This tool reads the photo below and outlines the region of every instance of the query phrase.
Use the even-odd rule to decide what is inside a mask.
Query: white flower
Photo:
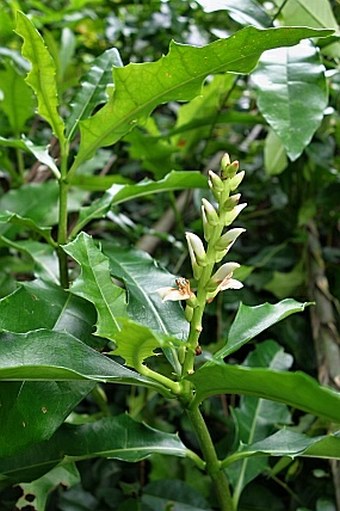
[[[179,301],[192,299],[195,296],[191,289],[189,280],[181,277],[175,280],[177,286],[176,288],[172,287],[165,287],[157,289],[156,291],[160,296],[163,302],[168,301]]]

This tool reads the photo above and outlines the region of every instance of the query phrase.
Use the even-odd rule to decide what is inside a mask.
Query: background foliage
[[[244,289],[219,295],[206,311],[202,361],[212,352],[237,343],[238,333],[229,329],[240,301],[249,306],[293,297],[301,302],[316,301],[316,305],[256,333],[256,341],[229,352],[233,363],[256,367],[302,370],[326,384],[339,388],[340,363],[338,330],[339,294],[339,160],[340,44],[337,37],[302,42],[297,46],[266,51],[252,74],[216,74],[208,66],[204,86],[179,98],[169,95],[130,118],[118,123],[120,112],[116,112],[105,139],[99,143],[95,130],[110,111],[106,102],[124,81],[124,64],[155,61],[168,52],[170,40],[200,46],[229,36],[247,25],[259,27],[303,25],[337,30],[338,3],[326,0],[295,1],[164,1],[140,2],[93,0],[4,2],[0,14],[0,279],[1,377],[7,379],[26,361],[27,374],[46,379],[57,342],[60,352],[77,354],[67,369],[54,364],[59,375],[66,371],[68,381],[49,381],[38,388],[35,382],[1,381],[1,509],[115,510],[212,509],[216,505],[208,478],[197,469],[176,432],[194,452],[198,448],[186,417],[176,405],[157,396],[158,386],[112,360],[106,364],[93,352],[113,348],[102,339],[112,334],[104,318],[132,314],[143,326],[184,337],[187,326],[178,303],[158,308],[154,290],[172,283],[173,275],[190,275],[184,233],[188,229],[200,234],[200,197],[209,197],[204,177],[209,168],[218,169],[221,155],[226,151],[241,162],[247,174],[241,190],[248,205],[239,222],[248,232],[236,243],[233,257],[242,264],[238,276],[244,283]],[[268,508],[326,511],[339,507],[339,469],[335,462],[308,458],[308,452],[317,453],[318,446],[300,443],[299,448],[307,457],[289,458],[277,436],[278,458],[252,457],[240,460],[226,468],[243,510]],[[246,445],[259,443],[258,451],[273,452],[263,439],[287,425],[292,432],[316,437],[328,432],[331,424],[283,405],[252,396],[237,397],[214,396],[204,402],[204,411],[218,450],[223,453],[237,437]],[[88,260],[70,293],[59,287],[58,260],[53,250],[58,220],[58,188],[52,177],[58,175],[57,163],[65,136],[57,109],[63,117],[75,160],[68,209],[72,239],[83,229],[101,240],[105,258],[86,234],[67,244],[66,252],[76,261]],[[18,34],[27,29],[24,18],[14,21],[17,8],[25,12],[43,35],[48,51],[44,52],[37,39],[23,45]],[[131,430],[133,450],[130,457],[117,455],[120,444],[98,448],[98,438],[117,438],[126,430]],[[30,57],[39,47],[45,65],[25,83]],[[85,284],[94,267],[109,277],[90,290]],[[157,81],[157,67],[153,75],[138,75],[137,88],[147,94],[148,80]],[[131,381],[138,386],[106,385],[98,388],[94,380],[109,379]],[[130,300],[126,304],[121,287],[106,286],[111,274],[124,282]],[[5,366],[8,341],[15,347],[15,367]],[[79,147],[78,121],[98,112],[97,124],[87,120],[81,126],[82,140]],[[79,463],[57,466],[62,451]],[[103,292],[108,306],[97,314],[94,308]],[[39,369],[29,366],[30,356],[39,352]],[[69,381],[71,372],[88,378],[87,382]],[[135,438],[148,437],[148,447],[137,446]],[[28,333],[39,327],[54,332],[47,336],[41,329],[39,336]],[[28,82],[41,91],[38,104]],[[28,468],[32,457],[37,461],[34,471]],[[113,84],[111,66],[118,67]],[[292,380],[293,390],[303,382]],[[111,416],[119,416],[113,428]],[[204,371],[194,377],[204,380]],[[143,182],[144,177],[158,182]]]

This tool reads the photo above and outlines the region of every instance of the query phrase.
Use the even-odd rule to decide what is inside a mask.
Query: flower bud
[[[193,269],[194,269],[194,265],[203,266],[207,264],[205,249],[201,240],[197,235],[193,233],[187,232],[186,234],[186,238],[188,246],[190,256]]]
[[[240,264],[239,264],[235,262],[227,262],[220,267],[211,278],[212,281],[217,283],[221,282],[229,276],[230,278],[236,269],[240,267]]]
[[[221,162],[221,166],[222,170],[226,167],[230,165],[231,161],[230,163],[230,158],[228,153],[225,153],[222,158]]]
[[[193,308],[191,306],[187,305],[185,308],[185,312],[184,310],[186,320],[190,323],[192,319],[193,315]]]
[[[238,173],[235,176],[230,179],[229,184],[230,190],[232,191],[236,190],[242,181],[246,172],[242,171]]]
[[[225,214],[225,225],[227,226],[231,224],[236,218],[239,214],[247,205],[246,203],[243,203],[236,206],[230,211]]]
[[[224,167],[222,163],[222,171],[221,176],[222,174],[222,179],[233,178],[238,171],[239,169],[239,162],[236,160],[231,163],[225,166]]]
[[[205,212],[207,220],[210,225],[214,226],[218,225],[219,221],[219,218],[217,213],[214,207],[209,201],[204,198],[202,198],[202,203],[205,210]]]
[[[204,237],[207,242],[209,241],[213,233],[213,228],[209,223],[207,218],[205,209],[203,205],[201,207],[201,211],[203,227]]]
[[[241,197],[241,194],[235,194],[231,196],[223,203],[222,210],[225,211],[231,211],[238,203]]]
[[[211,170],[209,172],[209,185],[212,189],[214,191],[218,193],[223,192],[224,190],[224,186],[223,182],[220,177],[216,173]]]
[[[235,229],[231,229],[221,236],[221,238],[216,242],[215,247],[216,250],[226,250],[228,251],[233,244],[237,239],[246,229],[240,228],[233,228]]]

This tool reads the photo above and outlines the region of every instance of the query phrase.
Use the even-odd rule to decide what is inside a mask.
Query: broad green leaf
[[[79,263],[81,270],[80,276],[73,283],[70,290],[72,293],[82,297],[94,304],[96,308],[98,316],[95,334],[110,339],[114,339],[116,332],[120,330],[118,318],[127,316],[125,294],[124,290],[113,283],[110,275],[108,259],[96,245],[93,239],[85,233],[81,233],[74,241],[63,246],[64,251]]]
[[[224,467],[228,466],[238,460],[254,456],[288,456],[292,458],[299,456],[312,457],[330,459],[340,459],[340,432],[322,436],[312,437],[286,429],[282,429],[269,437],[253,444],[244,446],[238,451],[227,458],[222,462]]]
[[[125,360],[125,364],[137,370],[143,362],[146,359],[155,355],[155,349],[176,348],[183,344],[181,341],[168,337],[150,329],[150,328],[130,320],[123,319],[120,322],[121,331],[118,332],[115,337],[116,348],[113,354],[121,356]]]
[[[225,39],[216,41],[204,47],[192,47],[173,42],[167,55],[155,62],[136,64],[132,63],[122,68],[114,68],[114,77],[115,89],[107,104],[91,118],[80,123],[81,141],[77,157],[71,170],[72,175],[82,162],[92,157],[99,147],[111,145],[120,139],[140,121],[147,118],[157,105],[170,101],[187,101],[199,94],[203,80],[209,75],[223,72],[248,73],[252,71],[263,51],[284,45],[288,46],[296,44],[303,38],[331,35],[331,31],[325,30],[317,31],[312,29],[287,27],[262,30],[250,26]]]
[[[66,134],[69,140],[71,140],[76,131],[80,121],[89,117],[93,111],[95,107],[107,101],[106,89],[108,85],[113,85],[112,68],[114,66],[119,67],[123,65],[117,48],[110,48],[94,60],[91,64],[91,68],[84,77],[80,88],[72,102],[72,111],[66,122]]]
[[[74,56],[77,44],[76,36],[68,27],[64,27],[62,30],[60,42],[60,48],[58,54],[58,81],[60,81],[64,78],[66,70],[71,63]]]
[[[89,206],[81,209],[78,222],[72,231],[71,236],[75,236],[87,223],[96,218],[100,218],[106,215],[106,214],[112,206],[120,204],[127,201],[152,194],[182,189],[199,188],[203,188],[207,187],[207,181],[205,177],[198,172],[192,171],[173,171],[159,181],[154,181],[146,179],[136,184],[115,184],[99,199],[95,201]]]
[[[93,326],[96,318],[93,306],[88,302],[64,290],[59,286],[37,280],[31,282],[21,283],[19,288],[13,293],[0,300],[0,329],[18,333],[24,333],[33,330],[43,328],[71,334],[86,343],[98,347],[98,338],[92,336]]]
[[[273,130],[269,130],[265,141],[264,152],[264,164],[266,173],[271,176],[280,174],[287,167],[288,163],[285,149],[280,139]]]
[[[8,119],[14,134],[18,137],[24,128],[27,120],[34,115],[34,98],[31,90],[26,83],[24,79],[15,69],[12,65],[8,65],[4,70],[0,71],[0,89],[2,93],[2,100],[0,103],[0,107],[5,113]]]
[[[214,358],[219,360],[229,355],[237,350],[246,343],[271,326],[292,314],[303,311],[311,303],[300,303],[292,299],[286,299],[276,304],[271,304],[267,303],[256,306],[248,306],[241,303],[235,318],[230,328],[226,345],[215,354]]]
[[[144,489],[142,497],[142,503],[151,511],[169,510],[174,511],[212,511],[212,510],[208,503],[198,491],[190,485],[181,480],[172,479],[168,480],[153,481],[147,485]]]
[[[18,10],[17,15],[16,33],[23,39],[22,54],[31,64],[31,70],[27,76],[26,81],[31,87],[36,95],[38,100],[38,112],[50,125],[54,133],[61,143],[65,142],[64,133],[64,123],[58,112],[58,98],[56,80],[55,78],[56,72],[54,61],[49,53],[41,36],[27,16]]]
[[[264,117],[281,140],[291,160],[296,160],[311,140],[313,135],[323,119],[324,111],[328,103],[328,91],[324,73],[325,69],[321,61],[318,51],[311,43],[305,41],[292,48],[281,48],[268,51],[261,57],[259,66],[252,75],[252,79],[257,88],[257,102],[260,110]]]
[[[263,288],[273,293],[275,297],[281,299],[290,296],[294,295],[299,286],[304,285],[306,278],[304,266],[304,261],[300,260],[289,272],[281,272],[277,271],[273,272],[273,276],[270,280]]]
[[[291,420],[290,414],[286,405],[279,403],[251,396],[241,396],[239,406],[234,409],[234,415],[237,420],[238,439],[241,445],[248,445],[265,438],[275,430],[278,425],[290,424]],[[289,369],[293,361],[291,355],[285,354],[282,348],[272,340],[259,344],[254,351],[250,353],[245,362],[245,366],[256,367],[268,367],[272,369],[276,369],[285,370]],[[264,463],[259,464],[256,460],[250,460],[246,459],[241,462],[232,466],[228,471],[228,477],[234,488],[233,498],[235,503],[237,503],[242,492],[246,485],[264,470]]]
[[[104,418],[98,421],[78,426],[67,424],[62,425],[50,439],[32,446],[24,450],[18,455],[0,459],[0,474],[10,482],[29,481],[38,477],[45,473],[58,463],[92,458],[96,457],[113,458],[125,461],[134,462],[140,461],[155,453],[181,457],[196,456],[186,448],[177,435],[163,432],[150,427],[144,424],[135,421],[126,414],[114,417]]]
[[[0,334],[0,380],[13,381],[23,380],[28,381],[50,381],[91,380],[150,386],[157,389],[166,390],[164,387],[144,377],[96,351],[66,332],[59,332],[45,329],[41,329],[24,334],[7,332]],[[4,406],[1,410],[6,413],[7,408]]]
[[[200,402],[209,396],[228,393],[254,396],[284,403],[290,406],[327,419],[334,422],[340,422],[340,393],[318,384],[318,382],[303,372],[284,372],[270,369],[247,367],[226,364],[222,362],[216,362],[212,364],[206,364],[197,370],[195,374],[189,378],[196,387],[195,401]]]
[[[130,180],[120,175],[115,174],[109,175],[86,175],[78,174],[73,177],[72,182],[72,186],[80,188],[86,190],[91,191],[105,191],[111,187],[115,184],[125,184],[130,183]],[[83,207],[81,211],[84,209]]]
[[[80,483],[80,475],[75,465],[70,463],[64,466],[56,467],[40,478],[30,483],[20,484],[20,487],[23,492],[23,494],[16,503],[16,509],[21,510],[27,510],[27,508],[37,511],[45,511],[47,503],[50,493],[61,485],[65,488],[68,488],[76,484]],[[32,500],[32,495],[35,498]]]
[[[55,377],[50,379],[53,381],[22,381],[0,382],[0,459],[15,454],[21,455],[23,448],[51,437],[56,430],[75,407],[95,386],[95,381],[76,381],[70,382],[55,381]],[[17,367],[19,371],[24,357],[23,336],[17,344],[17,352],[11,356],[17,357]],[[2,352],[6,349],[2,334],[0,340],[0,351]],[[35,348],[36,354],[41,350],[42,346],[38,342]],[[56,350],[55,344],[50,347],[50,353]],[[34,370],[30,369],[30,376],[34,378]],[[9,355],[7,346],[7,359]]]
[[[280,14],[280,18],[285,24],[292,25],[304,25],[302,26],[333,28],[338,31],[338,25],[336,20],[329,0],[310,0],[306,2],[303,0],[296,0],[293,2],[286,2]],[[275,0],[276,4],[281,7],[285,0]]]
[[[15,213],[9,212],[0,212],[0,224],[10,224],[17,225],[21,227],[32,231],[38,234],[48,242],[51,246],[55,246],[55,243],[51,235],[51,227],[41,227],[34,222],[31,218],[26,218],[19,215]]]
[[[251,25],[259,27],[268,27],[272,24],[272,20],[267,13],[256,0],[197,0],[198,2],[203,8],[205,12],[212,12],[220,10],[226,10],[234,20],[243,25]],[[303,27],[304,26],[309,24],[302,23]]]
[[[188,322],[185,320],[183,310],[178,302],[163,302],[156,290],[162,287],[174,287],[176,277],[158,266],[157,262],[146,253],[138,250],[132,249],[129,250],[120,248],[112,243],[107,242],[103,242],[103,249],[110,262],[110,269],[113,275],[118,278],[123,280],[127,290],[129,299],[128,306],[128,311],[130,315],[135,321],[167,336],[174,336],[183,340],[187,338],[188,330]]]

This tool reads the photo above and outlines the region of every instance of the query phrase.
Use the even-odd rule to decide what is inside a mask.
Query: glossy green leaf
[[[269,130],[265,141],[264,152],[264,160],[265,170],[267,174],[271,176],[280,174],[288,166],[288,162],[285,149],[280,139],[273,130]]]
[[[81,87],[72,102],[72,111],[66,122],[66,133],[69,140],[71,140],[76,131],[80,121],[89,117],[97,105],[107,102],[106,89],[108,85],[113,85],[112,68],[114,66],[119,67],[123,65],[117,48],[110,48],[93,61],[90,69],[82,81]]]
[[[21,334],[6,332],[0,334],[0,380],[13,381],[23,380],[32,381],[51,380],[55,381],[86,380],[104,381],[149,386],[163,390],[162,386],[134,372],[86,345],[68,333],[43,329]]]
[[[111,207],[127,201],[142,197],[155,193],[160,193],[182,189],[203,188],[207,188],[207,181],[205,177],[198,172],[192,171],[173,171],[159,181],[154,181],[146,179],[136,184],[115,184],[99,199],[93,202],[90,206],[82,208],[80,212],[79,219],[70,236],[74,236],[88,223],[94,219],[104,217]]]
[[[324,111],[328,103],[328,93],[326,81],[324,74],[325,69],[321,61],[318,51],[311,43],[305,41],[292,48],[281,48],[268,51],[262,56],[259,66],[251,76],[257,88],[257,102],[260,110],[264,117],[281,140],[291,160],[296,160],[311,140],[313,135],[323,119]],[[303,96],[304,102],[300,101]]]
[[[115,89],[107,104],[91,118],[80,123],[81,139],[79,151],[71,172],[72,174],[82,162],[91,158],[98,148],[113,144],[134,127],[136,123],[146,118],[157,105],[173,100],[187,101],[199,94],[202,82],[208,75],[224,72],[247,73],[252,71],[263,51],[284,45],[288,46],[296,44],[304,38],[328,35],[332,32],[325,30],[317,31],[306,28],[287,27],[262,30],[249,26],[228,38],[216,41],[204,47],[192,47],[172,42],[169,53],[156,62],[137,64],[132,63],[122,68],[114,68],[114,77]]]
[[[135,249],[125,250],[112,243],[103,242],[103,249],[109,260],[111,273],[116,277],[123,280],[128,292],[128,310],[130,315],[137,322],[165,335],[178,337],[182,340],[187,339],[188,329],[188,323],[185,319],[183,310],[179,303],[168,301],[163,303],[156,289],[163,287],[174,286],[176,277],[160,267],[155,260],[151,258],[149,254]]]
[[[286,299],[276,304],[271,304],[267,303],[256,306],[248,306],[240,303],[238,311],[229,331],[227,343],[215,354],[214,358],[219,360],[229,355],[237,350],[246,343],[271,326],[292,314],[303,311],[311,303],[300,303],[292,299]]]
[[[104,418],[98,421],[78,426],[65,424],[47,441],[31,446],[16,456],[0,459],[0,474],[10,482],[29,481],[45,473],[58,463],[97,457],[112,458],[132,462],[140,461],[155,453],[182,457],[195,455],[186,448],[177,435],[163,432],[150,427],[144,424],[135,421],[126,414],[114,417]]]
[[[288,456],[292,458],[299,456],[312,457],[330,459],[340,459],[340,432],[322,436],[312,437],[286,429],[282,429],[264,440],[262,440],[251,445],[242,446],[240,450],[230,456],[222,462],[225,467],[238,460],[254,456]]]
[[[273,22],[267,13],[256,0],[198,0],[198,2],[203,8],[205,12],[214,12],[220,10],[226,10],[234,20],[243,25],[251,25],[259,27],[269,27]],[[300,25],[307,25],[305,22]]]
[[[25,511],[28,508],[33,511],[45,511],[47,503],[50,493],[61,485],[65,488],[68,488],[80,482],[80,475],[75,465],[70,463],[64,466],[56,467],[40,478],[30,483],[20,484],[20,487],[23,492],[23,494],[16,503],[16,509]],[[35,498],[32,500],[32,495]]]
[[[3,97],[0,103],[0,107],[5,113],[8,119],[14,134],[18,137],[24,128],[27,120],[34,115],[34,98],[31,90],[26,83],[24,79],[15,69],[12,65],[8,65],[4,70],[0,71],[0,78],[1,90]]]
[[[64,141],[64,124],[58,112],[58,96],[55,76],[56,72],[54,61],[49,53],[41,36],[37,31],[31,21],[22,12],[17,11],[17,18],[16,33],[23,39],[22,54],[31,64],[31,70],[27,76],[26,81],[32,88],[36,95],[38,100],[38,112],[50,125],[57,138],[62,142]]]
[[[54,285],[41,281],[37,280],[31,282],[21,283],[19,287],[10,295],[5,297],[0,300],[0,329],[19,333],[23,333],[41,328],[63,332],[71,334],[84,342],[98,347],[98,338],[92,336],[93,327],[96,317],[94,308],[90,303],[64,290],[59,286]]]
[[[80,276],[73,283],[70,290],[72,293],[82,297],[94,304],[96,308],[98,316],[95,334],[109,339],[113,339],[116,332],[120,330],[118,318],[127,316],[125,294],[124,290],[113,283],[110,275],[108,258],[104,255],[90,236],[85,233],[81,233],[74,241],[63,246],[64,251],[79,263],[81,270]]]
[[[23,448],[51,437],[56,430],[75,407],[95,386],[94,381],[56,381],[52,376],[51,381],[40,382],[36,381],[0,381],[0,459],[17,453],[20,457]],[[19,374],[24,355],[24,349],[22,343],[24,337],[19,334],[20,340],[17,344],[17,369]],[[4,352],[3,334],[0,336],[0,351]],[[42,349],[38,342],[34,350],[36,354]],[[55,343],[50,349],[50,353],[55,351]],[[34,377],[34,369],[29,371],[31,377]],[[11,356],[7,352],[7,359]],[[2,359],[0,365],[2,366]]]
[[[290,414],[286,405],[279,403],[251,396],[241,396],[239,406],[233,410],[237,421],[238,440],[243,445],[248,445],[265,438],[272,433],[278,425],[290,424],[291,420]],[[293,362],[292,356],[285,353],[281,347],[273,341],[267,341],[258,345],[254,351],[250,353],[245,362],[245,365],[251,367],[267,367],[273,369],[288,370]],[[244,459],[243,461],[230,467],[228,474],[229,479],[234,488],[233,499],[235,504],[237,503],[243,490],[247,484],[264,470],[263,462],[260,464],[255,460]]]
[[[196,387],[196,401],[200,402],[209,396],[228,393],[254,396],[270,400],[281,402],[314,415],[323,417],[334,422],[340,422],[340,393],[318,384],[316,380],[301,372],[283,372],[270,369],[247,367],[225,364],[220,361],[213,364],[204,364],[190,379]]]
[[[15,213],[9,212],[0,212],[0,224],[10,224],[17,225],[21,227],[37,233],[51,245],[54,247],[55,243],[51,235],[51,227],[41,227],[35,223],[32,219],[23,217]]]

